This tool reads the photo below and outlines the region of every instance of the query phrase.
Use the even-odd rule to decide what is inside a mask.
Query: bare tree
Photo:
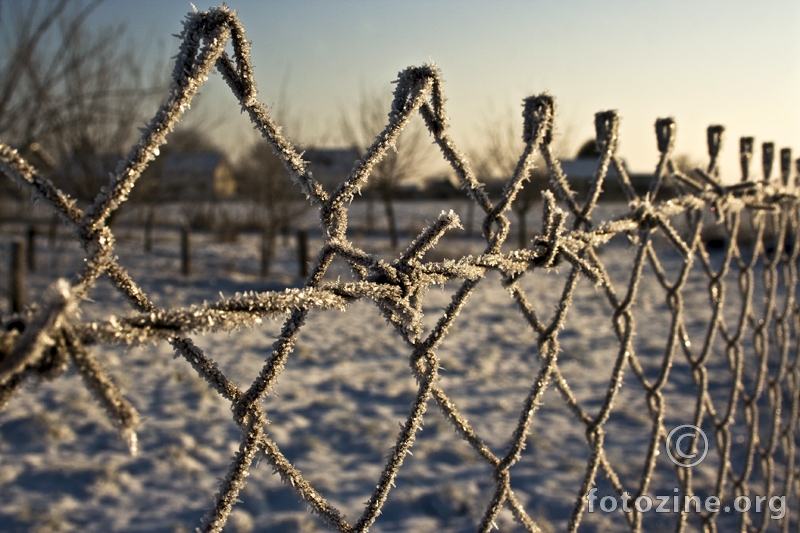
[[[131,50],[125,47],[121,39],[123,28],[89,29],[86,19],[102,0],[59,0],[35,1],[0,3],[3,45],[8,52],[0,60],[0,130],[4,140],[26,150],[34,147],[52,155],[60,164],[54,178],[70,193],[85,201],[92,200],[120,157],[123,149],[137,133],[136,125],[143,117],[143,105],[152,99],[154,92],[145,88],[142,73]]]
[[[373,168],[371,177],[372,187],[366,191],[369,202],[373,190],[384,204],[392,248],[398,248],[398,234],[393,204],[400,183],[416,175],[423,166],[428,155],[426,149],[426,131],[421,123],[415,119],[409,125],[401,134],[395,150],[391,151]],[[343,135],[347,143],[360,153],[364,152],[385,127],[391,102],[391,98],[378,91],[367,92],[362,90],[357,106],[351,113],[342,112]]]
[[[302,195],[299,188],[295,188],[282,161],[260,135],[254,134],[253,140],[248,151],[240,160],[236,169],[236,178],[239,195],[242,199],[253,203],[253,222],[261,228],[261,258],[260,275],[265,278],[269,273],[270,265],[275,253],[278,235],[282,234],[287,241],[290,232],[305,212],[310,208],[310,204]],[[293,132],[295,137],[301,134],[303,122],[302,115],[295,113],[289,105],[289,71],[284,74],[277,96],[278,104],[271,109],[271,114],[284,130]]]
[[[704,169],[704,162],[699,158],[697,158],[690,154],[686,153],[680,153],[673,156],[673,159],[676,169],[686,174],[689,174],[693,172],[697,169]]]
[[[577,152],[575,158],[578,159],[587,159],[596,160],[601,157],[601,153],[597,147],[597,143],[594,138],[590,138],[583,142]]]
[[[294,187],[281,160],[262,139],[253,144],[247,154],[240,162],[236,172],[238,188],[243,199],[254,202],[254,217],[262,230],[261,259],[261,276],[268,276],[271,261],[274,256],[278,233],[287,235],[295,221],[311,206],[302,196],[299,189]]]

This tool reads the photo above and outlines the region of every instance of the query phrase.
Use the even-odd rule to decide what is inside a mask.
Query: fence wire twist
[[[70,359],[135,454],[138,414],[97,362],[91,347],[167,341],[232,407],[242,440],[203,524],[206,531],[222,531],[257,454],[262,453],[282,478],[332,528],[344,532],[368,530],[379,515],[432,401],[477,455],[494,469],[494,488],[477,529],[489,532],[503,506],[530,532],[541,528],[512,490],[510,468],[519,461],[542,396],[550,386],[556,389],[584,431],[591,451],[568,526],[575,532],[586,514],[587,495],[602,474],[617,494],[647,495],[659,451],[666,438],[664,392],[675,360],[684,357],[698,390],[692,424],[712,428],[720,455],[715,487],[717,496],[748,496],[757,470],[764,496],[783,495],[790,500],[800,492],[797,452],[800,376],[798,362],[797,243],[798,197],[790,180],[791,152],[780,152],[780,184],[770,182],[774,147],[763,146],[763,181],[751,180],[752,138],[741,141],[742,183],[726,187],[719,182],[718,159],[724,130],[716,125],[708,129],[709,166],[687,175],[679,172],[672,159],[676,123],[666,118],[655,122],[660,157],[649,192],[639,196],[617,154],[618,116],[612,111],[596,114],[597,145],[601,155],[587,196],[580,200],[550,149],[555,117],[554,99],[546,94],[524,99],[524,151],[498,202],[492,202],[449,135],[440,73],[434,65],[412,66],[399,74],[387,125],[354,166],[349,176],[329,195],[313,177],[300,153],[285,139],[256,94],[247,39],[235,14],[224,7],[187,15],[169,97],[90,207],[84,211],[8,146],[0,144],[0,167],[7,176],[32,192],[74,228],[86,254],[85,268],[70,281],[58,280],[34,309],[17,317],[0,336],[0,408],[4,407],[29,374],[56,377]],[[304,288],[244,295],[189,309],[158,309],[114,258],[114,236],[106,223],[121,204],[215,66],[291,176],[319,211],[324,242]],[[312,308],[344,308],[359,299],[371,299],[410,349],[409,366],[417,384],[415,399],[361,517],[350,523],[290,462],[271,438],[262,402],[282,372]],[[347,206],[414,115],[419,113],[469,198],[483,210],[486,246],[482,255],[425,263],[425,254],[460,221],[454,212],[442,213],[395,261],[387,262],[354,246],[347,236]],[[436,350],[487,271],[496,270],[537,338],[540,366],[519,411],[519,419],[503,454],[493,452],[438,383],[440,363]],[[577,399],[559,365],[559,340],[578,280],[585,275],[599,287],[613,310],[611,321],[620,346],[599,409],[591,411]],[[282,331],[260,373],[246,389],[238,387],[185,335],[203,331],[228,331],[287,314]],[[639,482],[626,488],[604,449],[605,429],[626,370],[631,370],[648,401],[649,443]],[[635,331],[633,305],[645,263],[649,263],[666,296],[671,326],[657,377],[648,377],[631,340]],[[529,177],[535,153],[543,155],[552,190],[543,192],[543,230],[529,248],[502,252],[511,225],[506,213]],[[688,343],[683,291],[693,262],[699,261],[705,274],[712,316],[699,349]],[[125,318],[81,323],[76,312],[82,298],[104,273],[136,310]],[[539,317],[518,280],[534,269],[550,269],[559,264],[567,266],[561,300],[552,318]],[[597,253],[600,246],[618,234],[626,235],[636,254],[627,284],[615,286]],[[595,222],[591,216],[613,165],[631,210],[612,220]],[[444,313],[429,333],[422,328],[422,302],[429,286],[452,280],[462,280]],[[733,383],[723,404],[711,400],[708,363],[716,339],[721,337]],[[709,206],[724,229],[724,259],[717,269],[701,236]],[[655,235],[663,235],[684,258],[678,273],[664,270],[652,242]],[[740,409],[748,428],[744,464],[733,464],[731,428]],[[733,324],[723,314],[728,288],[723,281],[732,269],[738,274],[739,307]],[[322,278],[336,256],[350,266],[355,282],[327,282]],[[754,265],[761,263],[767,299],[761,308],[753,301]],[[769,518],[741,512],[740,530],[766,531]],[[674,467],[684,496],[696,493],[691,468]],[[751,250],[737,244],[743,218],[750,218],[755,232]],[[660,202],[654,201],[666,178],[674,179],[679,196]],[[703,529],[716,532],[718,513],[700,513]],[[642,530],[642,511],[625,514],[632,532]],[[742,375],[749,360],[756,366],[747,386]],[[677,530],[686,529],[690,514],[681,510]],[[688,230],[679,232],[670,220],[682,216]],[[753,353],[746,350],[742,339],[751,330]],[[796,508],[779,523],[788,532]],[[229,40],[233,46],[233,58],[224,51]]]

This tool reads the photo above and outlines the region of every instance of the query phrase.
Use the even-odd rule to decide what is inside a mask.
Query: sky
[[[488,122],[515,121],[521,129],[521,99],[547,91],[556,98],[561,144],[573,152],[594,134],[594,113],[615,108],[621,116],[619,153],[634,172],[653,172],[658,158],[654,129],[656,118],[673,117],[677,123],[676,153],[685,153],[699,163],[707,162],[705,129],[713,123],[726,126],[722,165],[724,181],[739,181],[738,138],[753,135],[759,148],[763,141],[776,142],[776,148],[791,147],[800,158],[800,2],[789,0],[742,1],[738,0],[673,0],[668,2],[621,0],[459,1],[274,1],[230,0],[228,6],[237,11],[252,44],[252,57],[261,101],[287,111],[287,135],[304,144],[341,144],[340,125],[342,115],[355,108],[361,92],[384,91],[388,113],[393,79],[407,66],[435,62],[442,71],[452,134],[460,149],[468,153],[480,145]],[[107,0],[91,17],[98,26],[124,24],[126,38],[141,50],[141,62],[166,61],[176,53],[184,15],[193,8],[184,0]],[[254,140],[252,130],[219,76],[214,75],[188,118],[202,125],[225,148],[235,153]],[[195,3],[200,10],[211,6]],[[752,169],[760,168],[759,157]]]

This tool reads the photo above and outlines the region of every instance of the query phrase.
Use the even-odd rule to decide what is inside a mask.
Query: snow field
[[[217,396],[168,345],[93,349],[142,417],[139,454],[132,458],[73,370],[53,382],[29,382],[0,415],[0,519],[7,531],[192,531],[209,506],[240,438],[227,402]],[[342,311],[312,310],[287,367],[263,405],[270,423],[267,430],[289,460],[353,522],[360,514],[417,391],[408,363],[409,349],[370,302],[358,301]],[[519,418],[521,405],[541,365],[535,336],[495,272],[490,272],[472,295],[437,352],[441,362],[440,386],[496,455],[502,454]],[[421,432],[372,531],[473,531],[493,492],[493,470],[460,438],[431,400]],[[116,230],[118,258],[158,306],[184,306],[246,291],[274,290],[298,283],[293,239],[279,245],[270,280],[258,279],[258,236],[243,233],[235,243],[219,243],[209,234],[193,234],[193,274],[181,278],[177,231],[158,229],[152,254],[142,253],[142,229],[123,226]],[[590,457],[584,428],[551,384],[537,409],[521,460],[511,470],[513,489],[526,508],[544,530],[565,530]],[[613,329],[612,309],[600,288],[581,278],[560,337],[559,369],[582,408],[594,415],[603,403],[620,346]],[[323,531],[326,526],[307,512],[307,505],[262,462],[252,471],[226,531]],[[652,430],[646,394],[628,366],[606,428],[605,453],[625,486],[636,491]],[[238,386],[247,387],[262,366],[282,325],[278,319],[248,330],[196,336],[195,341]],[[649,380],[660,372],[671,319],[664,291],[647,264],[633,306],[635,325],[633,348]],[[684,356],[678,350],[665,388],[665,428],[691,422],[698,391]],[[32,301],[55,277],[68,275],[80,265],[77,243],[62,237],[50,248],[42,237],[38,249],[40,269],[26,279]],[[711,314],[707,277],[696,260],[683,293],[686,329],[694,349],[700,349]],[[545,323],[560,300],[569,264],[550,271],[534,270],[522,278],[520,285]],[[635,250],[619,236],[598,251],[620,295],[627,290]],[[82,307],[84,319],[103,319],[129,311],[110,283],[99,283]],[[708,363],[712,401],[724,402],[733,382],[719,335]],[[410,233],[438,214],[438,203],[400,203],[400,226]],[[445,238],[427,259],[457,258],[483,249],[479,239]],[[430,329],[448,303],[458,284],[432,288],[425,300],[425,326]],[[662,446],[651,487],[654,494],[669,493],[678,480]],[[621,514],[586,513],[580,531],[618,531],[627,527]],[[656,238],[654,249],[673,278],[684,261],[667,242]],[[719,458],[712,452],[702,467],[694,469],[695,487],[713,487]],[[382,234],[354,233],[355,245],[391,256]],[[647,531],[672,530],[676,515],[649,515],[643,519]],[[735,321],[738,304],[735,272],[728,276],[726,318]],[[501,532],[520,529],[505,509],[497,521]],[[11,235],[20,229],[6,225],[0,255],[6,258]],[[755,303],[764,302],[760,269],[755,274]],[[744,384],[749,387],[754,361],[748,352]],[[599,473],[600,496],[613,494]],[[734,465],[742,463],[741,447],[734,447]],[[311,257],[321,241],[312,232]],[[333,269],[332,275],[346,276],[344,269]],[[798,504],[790,501],[796,522]],[[734,429],[734,441],[746,434]],[[359,220],[358,203],[351,220]]]

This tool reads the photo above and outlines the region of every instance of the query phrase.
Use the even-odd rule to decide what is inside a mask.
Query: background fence
[[[524,100],[524,151],[500,199],[492,202],[449,136],[440,74],[435,66],[413,67],[400,72],[388,124],[334,192],[324,191],[256,97],[244,31],[234,14],[222,8],[187,17],[169,98],[91,206],[83,211],[6,145],[0,145],[2,171],[60,215],[74,230],[84,251],[83,268],[70,280],[55,280],[47,296],[17,315],[5,317],[0,342],[0,406],[5,407],[30,375],[57,378],[70,361],[134,454],[140,417],[124,393],[102,369],[95,353],[110,346],[167,343],[230,405],[241,438],[203,524],[206,531],[222,530],[259,455],[326,525],[343,532],[382,527],[380,515],[391,505],[394,487],[432,406],[441,412],[488,478],[473,528],[488,532],[509,511],[519,527],[533,532],[552,527],[655,530],[701,527],[707,530],[791,530],[800,524],[798,445],[799,386],[797,276],[798,202],[788,149],[780,152],[780,178],[771,179],[775,147],[764,144],[760,179],[752,178],[753,139],[741,140],[742,183],[722,185],[716,168],[724,129],[715,125],[708,129],[709,165],[686,176],[671,162],[676,125],[668,118],[655,122],[660,157],[648,195],[637,195],[616,155],[618,117],[614,111],[596,114],[598,168],[586,196],[575,195],[549,147],[556,113],[553,98],[544,94]],[[243,294],[188,308],[158,308],[115,257],[115,236],[107,224],[213,67],[220,72],[258,129],[284,162],[289,175],[318,210],[323,239],[303,288]],[[373,304],[393,329],[414,381],[411,400],[371,493],[354,521],[331,502],[336,488],[320,489],[313,472],[301,473],[273,435],[280,430],[265,404],[301,338],[313,331],[316,309],[352,308],[364,300]],[[455,212],[442,212],[394,261],[355,246],[348,233],[348,204],[411,118],[419,112],[444,157],[456,171],[466,195],[483,211],[484,250],[477,254],[451,257],[439,252],[441,238],[460,224]],[[531,355],[515,379],[524,383],[524,393],[504,409],[515,413],[509,432],[501,436],[480,420],[469,422],[461,407],[465,392],[449,389],[442,357],[446,340],[468,308],[488,305],[478,296],[488,283],[493,292],[506,291],[530,330],[519,338]],[[229,349],[237,349],[237,331],[279,316],[286,320],[261,369],[241,388],[186,335],[199,332],[230,331]],[[571,466],[537,463],[539,479],[557,479],[567,468],[579,478],[561,522],[536,502],[535,489],[525,482],[524,458],[568,443],[545,443],[567,427],[584,452]],[[535,153],[543,155],[552,188],[542,193],[542,230],[525,250],[508,247],[510,205],[526,183]],[[122,318],[91,320],[79,314],[86,296],[104,274],[134,309]],[[596,216],[606,174],[613,164],[628,202],[623,212],[602,219]],[[703,441],[697,431],[688,439],[667,438],[673,428],[684,423],[702,429],[708,440],[704,463],[688,468],[691,454],[702,451]],[[602,322],[613,345],[603,360],[595,344],[576,344],[575,337],[592,337]],[[667,517],[638,504],[645,495],[657,505],[660,494],[681,500]],[[451,289],[441,311],[431,316],[426,303],[432,284]],[[683,497],[719,497],[718,509],[686,510]],[[672,179],[680,195],[661,200],[657,194],[665,179]],[[593,293],[591,323],[582,324],[585,289]],[[555,428],[547,405],[558,402],[565,419]],[[599,518],[599,505],[611,508],[611,497],[621,506]],[[453,354],[453,364],[486,360]],[[638,321],[649,305],[658,318]],[[630,512],[621,510],[625,493],[631,497]],[[325,276],[339,265],[340,278]],[[223,52],[230,39],[235,57]],[[588,389],[580,379],[602,383]]]

